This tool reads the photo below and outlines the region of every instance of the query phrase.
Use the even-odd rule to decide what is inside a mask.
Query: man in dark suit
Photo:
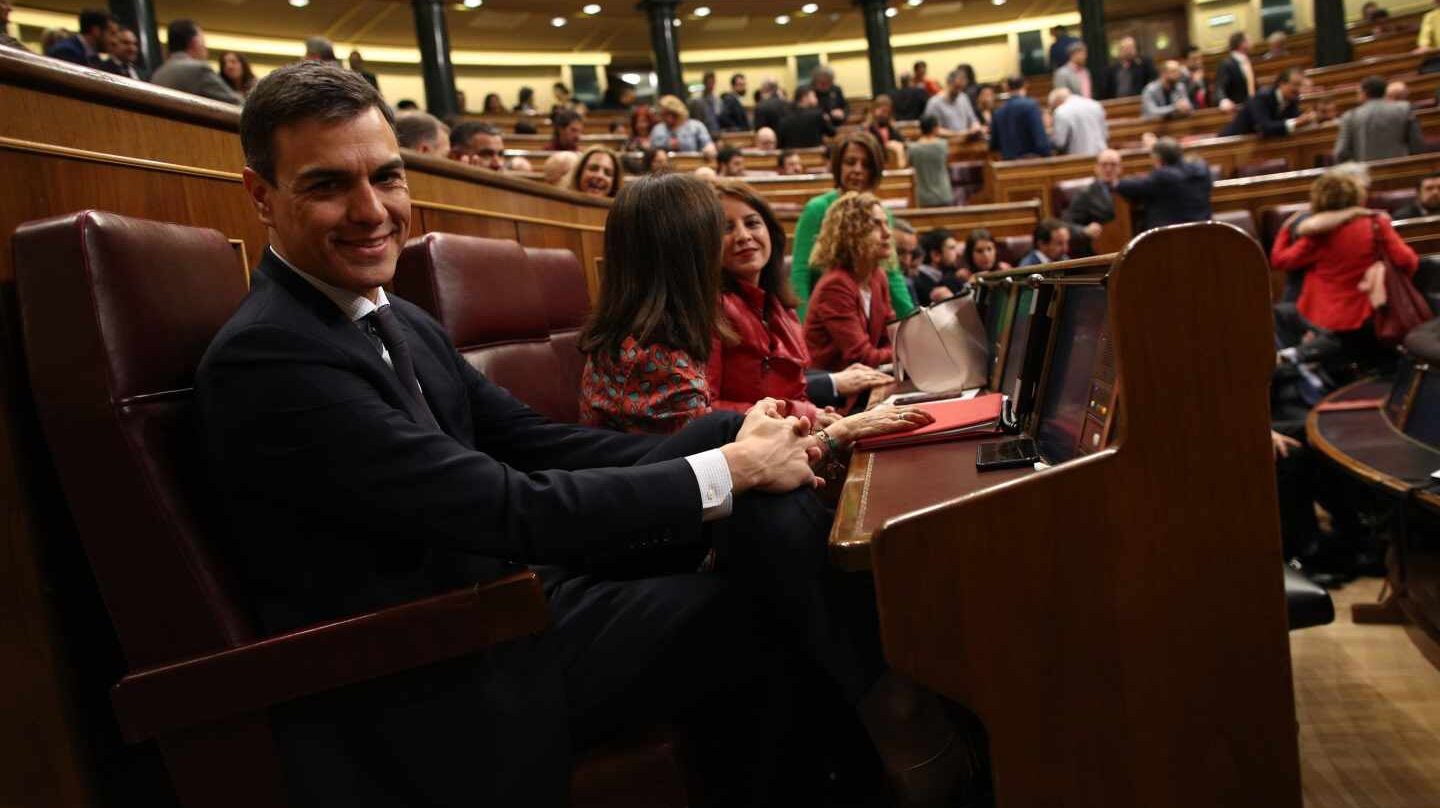
[[[1142,177],[1129,177],[1118,180],[1115,191],[1133,204],[1144,206],[1143,224],[1136,232],[1173,224],[1204,221],[1211,217],[1210,197],[1213,179],[1207,164],[1201,161],[1186,161],[1178,141],[1167,137],[1156,141],[1151,151],[1155,167],[1151,173]]]
[[[1044,126],[1043,115],[1037,102],[1027,96],[1028,89],[1025,77],[1016,74],[1006,81],[1011,97],[994,112],[990,136],[991,151],[998,151],[1004,160],[1012,160],[1030,156],[1049,157],[1053,150]]]
[[[1216,105],[1227,111],[1246,103],[1255,92],[1256,84],[1252,65],[1249,56],[1250,45],[1247,35],[1243,32],[1235,32],[1229,39],[1229,52],[1216,68],[1215,83]]]
[[[725,93],[721,97],[721,109],[718,120],[721,131],[745,131],[751,129],[749,116],[744,106],[747,84],[746,76],[742,72],[731,75],[730,82],[730,91]]]
[[[157,85],[231,104],[240,105],[245,101],[215,72],[208,61],[208,52],[203,31],[194,21],[184,18],[172,20],[167,27],[167,42],[169,55],[166,61],[151,77],[151,81]]]
[[[590,564],[585,575],[560,567],[539,568],[553,616],[549,630],[488,652],[289,706],[271,713],[296,804],[563,805],[572,755],[632,725],[672,718],[690,726],[707,795],[723,805],[766,804],[787,729],[789,661],[771,649],[796,637],[772,638],[824,565],[828,519],[809,489],[817,447],[804,420],[784,417],[766,401],[745,417],[709,415],[669,438],[628,435],[548,422],[475,371],[451,346],[443,329],[415,306],[384,293],[409,230],[410,195],[388,108],[360,75],[330,65],[302,63],[279,69],[255,86],[241,117],[245,189],[270,237],[249,296],[208,348],[196,376],[197,401],[216,486],[226,496],[231,539],[221,550],[234,561],[264,631],[274,632],[397,604],[493,578],[520,563]],[[725,575],[693,574],[708,546],[727,564]],[[606,575],[603,560],[629,553],[628,576]],[[674,565],[660,550],[681,556],[683,574],[659,574]]]
[[[149,73],[138,61],[138,39],[134,31],[124,26],[116,30],[110,41],[108,56],[100,62],[99,68],[110,73],[140,81],[147,81]]]
[[[1117,45],[1116,59],[1107,66],[1102,75],[1100,98],[1115,98],[1139,95],[1147,85],[1157,77],[1156,68],[1150,58],[1139,55],[1137,45],[1133,37],[1126,36]]]
[[[1421,179],[1415,199],[1395,212],[1393,218],[1397,220],[1402,219],[1417,218],[1440,215],[1440,173],[1433,173]]]
[[[1082,40],[1069,34],[1066,25],[1055,25],[1050,31],[1053,41],[1049,51],[1049,69],[1052,73],[1058,70],[1070,60],[1071,48]]]
[[[1299,101],[1303,76],[1298,68],[1286,68],[1279,75],[1274,86],[1261,91],[1247,101],[1221,133],[1222,136],[1256,134],[1266,137],[1282,136],[1293,132],[1295,128],[1308,125],[1316,119],[1315,111],[1301,112]]]
[[[777,131],[782,120],[790,112],[790,104],[785,98],[778,85],[773,79],[766,79],[758,92],[753,123],[754,128],[757,132],[764,127]]]
[[[104,10],[88,9],[81,12],[78,19],[79,33],[61,41],[45,52],[46,56],[88,67],[99,67],[103,55],[107,52],[109,40],[117,23],[110,13]]]
[[[1122,159],[1120,153],[1113,149],[1106,149],[1099,153],[1096,164],[1096,179],[1075,197],[1060,217],[1068,226],[1071,236],[1070,254],[1075,257],[1083,257],[1095,254],[1094,243],[1100,236],[1104,225],[1113,221],[1116,217],[1114,199],[1115,189],[1122,172]]]

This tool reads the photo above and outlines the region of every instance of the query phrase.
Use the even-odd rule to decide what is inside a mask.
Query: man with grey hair
[[[422,153],[435,154],[443,156],[449,148],[449,132],[447,127],[437,118],[427,113],[417,111],[399,114],[396,119],[395,128],[397,140],[400,146]]]
[[[1067,62],[1053,72],[1053,87],[1068,89],[1072,94],[1088,98],[1094,98],[1093,86],[1091,74],[1087,67],[1088,51],[1083,41],[1070,44]]]
[[[930,97],[926,105],[922,117],[935,117],[939,125],[937,132],[941,137],[970,136],[983,133],[983,127],[965,91],[968,81],[968,77],[963,70],[955,69],[948,74],[946,91]]]
[[[1141,95],[1141,118],[1147,120],[1156,120],[1187,116],[1193,113],[1193,107],[1188,95],[1189,86],[1182,80],[1183,72],[1178,60],[1168,60],[1163,65],[1160,77],[1146,85]]]
[[[1147,84],[1156,78],[1155,66],[1149,58],[1139,55],[1135,38],[1127,36],[1121,39],[1117,46],[1116,57],[1106,69],[1102,98],[1113,98],[1133,96],[1139,94]]]
[[[1157,140],[1151,149],[1155,169],[1146,176],[1121,178],[1116,186],[1116,192],[1130,202],[1144,206],[1143,225],[1136,232],[1173,224],[1205,221],[1211,218],[1210,198],[1213,181],[1209,166],[1201,160],[1186,160],[1181,147],[1174,138],[1165,137]]]
[[[819,108],[837,125],[844,122],[848,113],[848,104],[840,87],[835,84],[835,74],[832,68],[822,64],[812,71],[810,86],[815,91]]]
[[[1096,155],[1108,146],[1108,126],[1105,109],[1100,103],[1063,87],[1058,87],[1051,91],[1048,100],[1053,120],[1052,144],[1061,152],[1072,155]]]

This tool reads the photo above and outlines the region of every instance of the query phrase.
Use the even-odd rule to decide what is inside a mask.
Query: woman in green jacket
[[[874,192],[879,186],[884,170],[884,153],[877,140],[866,132],[852,132],[841,137],[832,145],[831,168],[837,188],[809,200],[797,222],[792,259],[791,283],[799,303],[797,313],[803,321],[813,286],[827,267],[812,267],[808,261],[826,213],[838,197],[846,191]],[[887,269],[887,275],[892,307],[897,318],[907,316],[915,307],[897,263],[892,258]],[[887,209],[886,214],[893,226],[893,217]]]

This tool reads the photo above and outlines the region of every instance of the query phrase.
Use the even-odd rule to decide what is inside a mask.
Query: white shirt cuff
[[[1288,132],[1293,132],[1296,127],[1299,118],[1290,118],[1285,120],[1285,124]]]
[[[730,516],[733,506],[733,483],[725,457],[719,449],[713,449],[698,454],[686,456],[685,459],[692,469],[698,482],[702,509],[702,521],[711,521]]]
[[[838,385],[835,374],[826,374],[830,384],[830,391],[832,399],[839,397],[838,389]]]

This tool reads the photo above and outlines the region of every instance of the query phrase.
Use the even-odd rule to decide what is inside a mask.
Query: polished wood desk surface
[[[831,560],[837,567],[852,571],[870,569],[870,537],[890,518],[936,505],[955,501],[1015,479],[1023,478],[1035,473],[1033,469],[1010,469],[981,472],[975,466],[977,448],[980,443],[1006,439],[1005,435],[988,435],[947,442],[874,451],[857,451],[853,456],[842,490],[830,538]]]
[[[1424,492],[1430,502],[1440,503],[1431,474],[1440,468],[1440,450],[1421,443],[1400,431],[1384,414],[1383,405],[1355,410],[1323,410],[1324,403],[1385,399],[1391,391],[1391,381],[1387,379],[1366,379],[1331,393],[1307,418],[1307,436],[1311,445],[1350,473],[1391,493],[1402,496]]]

